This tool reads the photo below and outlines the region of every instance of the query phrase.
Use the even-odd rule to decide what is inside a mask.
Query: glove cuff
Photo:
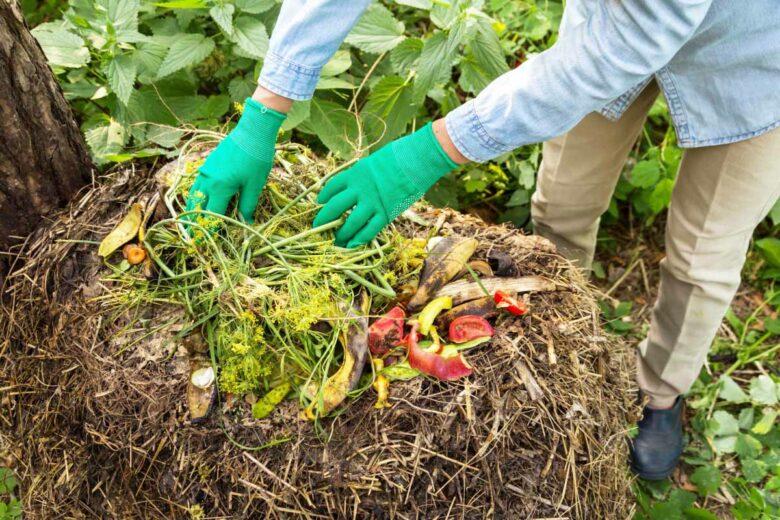
[[[273,160],[274,147],[279,129],[287,116],[265,106],[251,98],[247,98],[242,115],[237,125],[228,137],[245,152],[255,158],[263,160]]]
[[[391,144],[393,152],[398,162],[406,175],[420,193],[425,193],[439,179],[452,170],[456,169],[459,165],[450,159],[434,135],[432,123],[428,123],[421,129]]]

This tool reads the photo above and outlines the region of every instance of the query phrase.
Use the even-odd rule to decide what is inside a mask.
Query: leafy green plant
[[[22,514],[22,509],[21,502],[15,496],[15,491],[17,487],[17,482],[12,470],[4,467],[0,467],[0,520],[15,520],[21,518]]]
[[[756,372],[750,367],[767,365],[771,370],[777,370],[776,353],[780,347],[780,329],[772,318],[760,320],[760,307],[743,320],[731,312],[727,320],[737,341],[717,342],[708,369],[703,371],[690,392],[688,403],[693,412],[689,422],[687,446],[683,458],[685,465],[683,472],[687,474],[692,487],[686,490],[675,488],[669,480],[659,483],[639,482],[636,489],[639,507],[636,519],[721,519],[727,513],[739,520],[766,520],[780,516],[780,425],[777,419],[780,400],[780,379],[768,373]],[[774,292],[768,291],[767,302],[773,302]]]
[[[627,334],[634,330],[635,325],[631,320],[631,316],[632,302],[628,301],[618,302],[614,304],[607,300],[600,300],[599,305],[605,325],[609,331],[618,334]]]

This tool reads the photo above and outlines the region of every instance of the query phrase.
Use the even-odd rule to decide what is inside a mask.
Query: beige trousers
[[[640,346],[637,382],[654,407],[670,407],[677,395],[685,393],[696,379],[722,319],[740,283],[740,273],[753,231],[780,196],[780,128],[757,137],[731,144],[685,150],[672,196],[666,227],[666,258],[660,263],[661,279],[658,298],[653,309],[648,337]],[[647,114],[658,94],[658,87],[653,81],[619,120],[612,122],[598,114],[590,114],[568,133],[544,144],[542,162],[532,203],[532,218],[537,232],[553,241],[565,255],[589,270],[593,259],[600,216],[607,208],[629,152],[640,133]]]

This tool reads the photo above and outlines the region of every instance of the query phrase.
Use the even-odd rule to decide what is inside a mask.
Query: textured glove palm
[[[352,210],[345,222],[336,233],[336,243],[341,246],[354,247],[369,242],[387,225],[426,193],[438,179],[457,166],[442,149],[433,133],[432,125],[428,124],[417,132],[390,143],[327,182],[318,196],[318,202],[324,204],[313,222],[314,227],[336,220],[346,212]]]
[[[268,108],[250,98],[245,103],[242,116],[234,130],[212,151],[201,168],[190,193],[187,203],[187,211],[198,208],[221,214],[225,213],[232,196],[239,194],[238,209],[245,221],[252,223],[257,203],[273,164],[275,142],[280,126],[287,116]]]

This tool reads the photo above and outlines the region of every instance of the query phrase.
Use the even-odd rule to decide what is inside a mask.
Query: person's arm
[[[257,88],[252,97],[246,101],[243,113],[237,125],[208,156],[192,186],[186,207],[187,211],[204,210],[224,214],[234,196],[238,194],[238,208],[241,215],[247,222],[252,222],[257,203],[273,164],[277,134],[294,100],[308,99],[312,96],[322,67],[330,59],[371,0],[351,0],[347,2],[336,0],[286,0],[283,5],[272,36]],[[194,221],[198,218],[190,215],[190,219]]]
[[[328,62],[372,0],[285,0],[273,31],[258,82],[260,86],[269,92],[291,100],[305,100],[312,98],[322,67]]]
[[[550,49],[530,59],[518,68],[504,74],[487,86],[477,97],[447,114],[445,120],[448,133],[458,150],[470,160],[484,162],[522,145],[544,141],[568,131],[587,114],[599,109],[666,65],[693,34],[706,15],[713,0],[600,0],[592,3],[594,12],[586,22],[568,29]]]

